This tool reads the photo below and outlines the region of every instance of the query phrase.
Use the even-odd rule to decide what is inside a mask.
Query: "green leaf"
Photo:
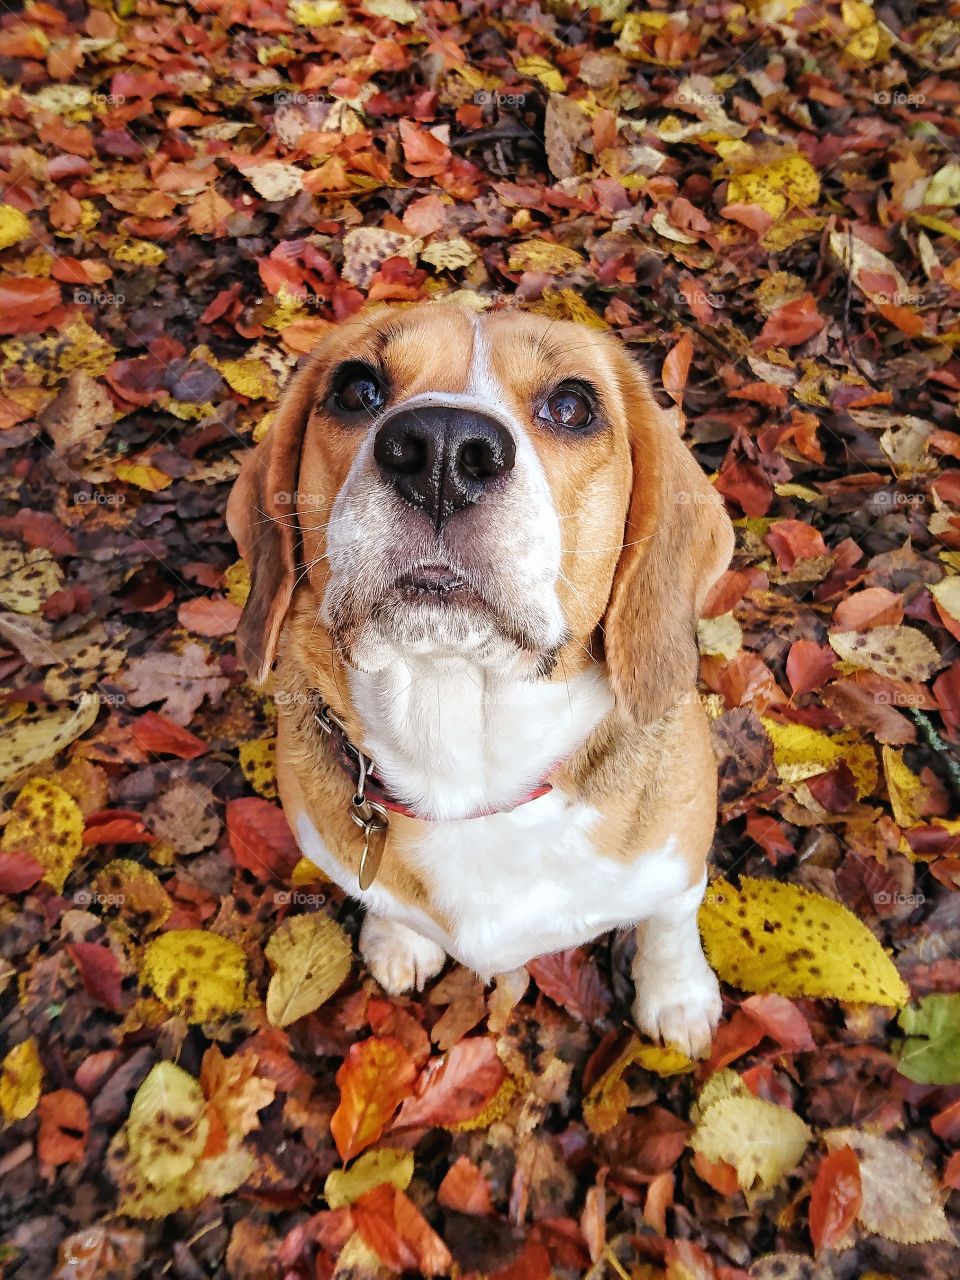
[[[899,1016],[899,1025],[909,1038],[899,1045],[898,1071],[914,1082],[943,1085],[960,1083],[960,994],[934,994],[922,998],[904,1009]]]

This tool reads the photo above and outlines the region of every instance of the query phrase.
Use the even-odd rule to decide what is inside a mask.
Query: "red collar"
[[[372,758],[361,752],[350,739],[343,722],[326,703],[318,701],[315,719],[319,727],[323,730],[333,756],[353,785],[356,796],[388,811],[423,821],[436,821],[441,820],[421,814],[394,796],[378,773]],[[503,812],[510,812],[553,791],[551,784],[544,780],[512,805],[482,809],[463,817],[469,819],[491,816]]]

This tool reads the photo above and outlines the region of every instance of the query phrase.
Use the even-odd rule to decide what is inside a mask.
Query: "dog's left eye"
[[[589,426],[593,418],[593,407],[585,393],[572,386],[561,386],[552,393],[543,404],[539,413],[540,418],[554,425],[570,430],[581,430]]]
[[[386,394],[375,373],[366,366],[354,366],[345,370],[338,380],[333,399],[337,408],[348,414],[357,414],[362,413],[373,414],[379,412],[386,402]]]

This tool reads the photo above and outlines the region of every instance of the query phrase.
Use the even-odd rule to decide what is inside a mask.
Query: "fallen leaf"
[[[169,930],[149,943],[144,952],[141,978],[171,1011],[181,1014],[188,1022],[199,1023],[221,1018],[237,1012],[244,1007],[247,966],[243,950],[228,938],[196,929]]]
[[[811,995],[898,1008],[904,1005],[910,994],[895,968],[869,929],[841,904],[795,885],[744,877],[738,889],[722,879],[709,885],[700,914],[700,927],[708,960],[722,980],[755,992],[774,992],[787,996]]]
[[[853,1128],[829,1130],[822,1136],[832,1152],[847,1146],[858,1156],[862,1196],[862,1202],[857,1215],[858,1222],[867,1230],[902,1244],[915,1244],[939,1240],[955,1242],[954,1234],[947,1222],[934,1180],[919,1161],[915,1160],[902,1145],[892,1139],[866,1133]]]
[[[330,1129],[342,1160],[352,1159],[379,1138],[392,1119],[399,1105],[412,1091],[417,1072],[409,1053],[397,1039],[391,1037],[372,1038],[352,1045],[335,1078],[340,1092],[340,1102],[330,1121]]]
[[[274,967],[267,994],[266,1009],[268,1020],[275,1026],[284,1027],[318,1008],[336,992],[346,979],[351,967],[352,952],[349,940],[337,922],[328,916],[316,913],[290,917],[280,925],[267,944],[265,954]]]

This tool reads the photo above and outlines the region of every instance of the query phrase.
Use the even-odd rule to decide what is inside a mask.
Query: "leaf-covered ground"
[[[319,1277],[381,1274],[710,1278],[952,1276],[960,1184],[960,759],[960,436],[953,427],[960,376],[959,24],[941,4],[753,0],[641,10],[626,3],[357,0],[40,1],[0,15],[0,354],[0,678],[0,772],[7,800],[0,844],[2,1275],[12,1277]],[[238,672],[231,639],[246,588],[222,515],[240,454],[266,430],[288,371],[327,328],[372,302],[403,303],[458,293],[474,306],[519,305],[612,328],[647,365],[738,524],[738,551],[702,622],[703,688],[721,763],[721,811],[703,933],[725,985],[725,1016],[706,1067],[643,1044],[629,1030],[628,936],[543,961],[489,990],[453,966],[418,999],[387,1000],[354,956],[358,908],[304,871],[276,802],[272,771],[273,707]]]

